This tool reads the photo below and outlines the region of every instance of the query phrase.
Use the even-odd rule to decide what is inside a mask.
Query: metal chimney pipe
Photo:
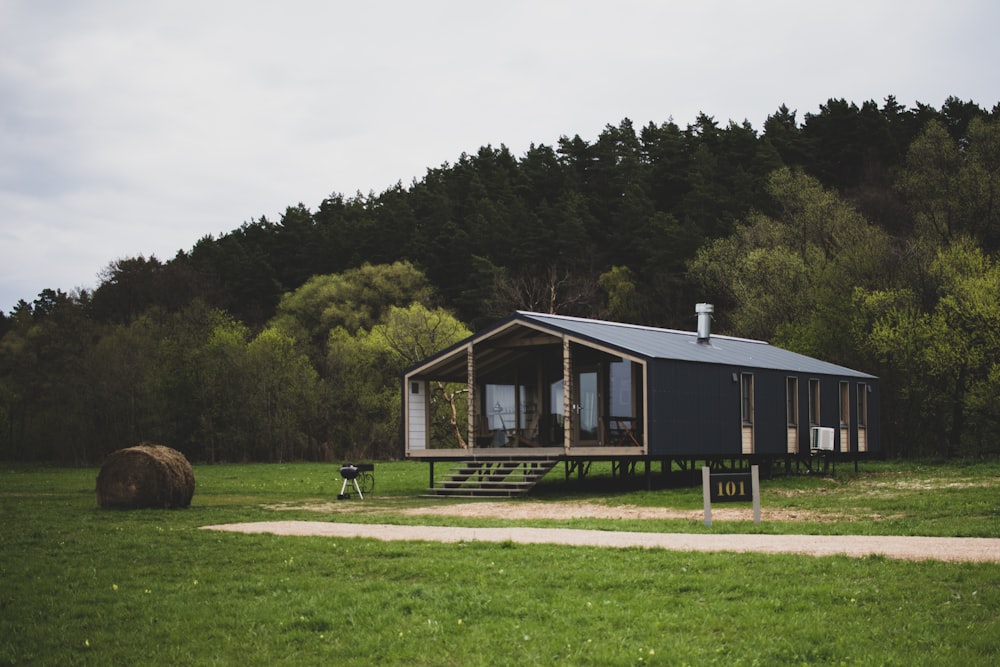
[[[697,327],[697,337],[699,343],[708,343],[711,333],[711,321],[714,310],[713,304],[705,303],[697,303],[695,311],[698,318]]]

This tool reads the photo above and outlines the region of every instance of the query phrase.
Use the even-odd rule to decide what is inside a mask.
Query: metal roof
[[[508,362],[527,349],[526,345],[556,342],[562,336],[636,358],[647,359],[666,359],[697,363],[724,365],[738,368],[779,370],[807,374],[875,379],[875,376],[776,347],[762,341],[716,335],[712,335],[707,342],[698,342],[697,333],[606,321],[522,311],[517,311],[511,316],[437,353],[404,371],[404,375],[432,375],[440,379],[461,381],[467,370],[466,352],[470,346],[491,345],[495,346],[487,356],[480,355],[479,368],[485,371]]]
[[[874,379],[875,376],[773,346],[763,341],[713,335],[705,342],[698,342],[697,333],[613,322],[521,311],[517,311],[514,320],[521,320],[583,340],[608,347],[624,353],[651,359],[665,359],[763,369],[782,370],[803,373],[844,376]]]

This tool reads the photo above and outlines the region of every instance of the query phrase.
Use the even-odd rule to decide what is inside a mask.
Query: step
[[[525,494],[554,467],[558,459],[532,459],[480,460],[464,461],[455,466],[438,482],[424,494],[425,496],[470,497],[511,497]]]
[[[513,490],[491,489],[443,489],[436,487],[421,495],[424,497],[440,497],[459,498],[509,498],[523,495],[521,491]]]
[[[482,489],[487,489],[491,488],[500,489],[528,489],[536,484],[533,482],[494,482],[486,481],[471,483],[458,483],[445,481],[441,483],[437,488],[452,489],[464,488],[469,489],[475,488]]]

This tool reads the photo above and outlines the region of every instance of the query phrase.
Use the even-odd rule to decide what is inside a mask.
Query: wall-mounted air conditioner
[[[834,438],[835,429],[828,427],[812,427],[810,443],[812,452],[833,452],[835,447]]]

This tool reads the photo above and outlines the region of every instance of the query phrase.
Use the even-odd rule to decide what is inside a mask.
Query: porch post
[[[477,399],[475,389],[475,375],[474,352],[473,345],[469,344],[467,348],[467,379],[468,383],[467,390],[468,436],[467,440],[469,450],[474,450],[476,443],[476,432],[477,426],[476,422],[477,404]]]
[[[641,409],[642,421],[641,425],[642,429],[642,443],[643,453],[646,457],[650,454],[649,447],[649,387],[647,362],[644,361],[638,364],[639,372],[641,377],[637,378],[635,391],[641,399],[642,405]]]
[[[572,439],[572,430],[573,420],[572,411],[574,407],[572,399],[573,393],[571,348],[569,339],[563,336],[563,368],[564,394],[563,398],[564,432],[564,449],[566,454],[569,455]]]

